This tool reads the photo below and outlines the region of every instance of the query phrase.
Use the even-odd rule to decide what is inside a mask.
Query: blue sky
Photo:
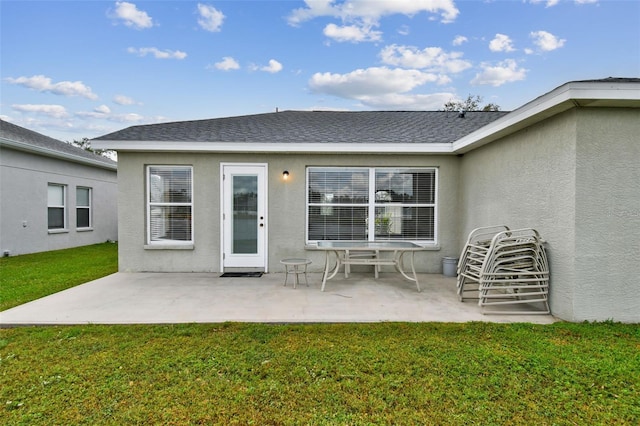
[[[477,95],[510,111],[570,80],[640,76],[640,2],[636,0],[464,0],[337,0],[297,1],[246,0],[208,1],[26,1],[0,0],[1,37],[0,70],[0,118],[65,141],[96,137],[132,125],[263,113],[278,110],[439,110],[445,102]]]

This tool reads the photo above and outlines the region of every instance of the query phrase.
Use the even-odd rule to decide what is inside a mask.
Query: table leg
[[[283,284],[286,288],[287,282],[288,277],[289,269],[288,265],[284,265],[285,269],[285,277],[284,284]]]
[[[414,261],[415,253],[413,250],[411,253],[411,267],[414,278],[418,292],[421,292],[421,289],[418,281],[417,274],[415,270],[415,265]]]
[[[378,279],[379,277],[380,265],[375,264],[374,267],[374,275],[375,279]],[[375,253],[375,258],[378,259],[380,258],[380,254],[379,250],[376,250]]]
[[[410,263],[413,277],[409,276],[404,270],[404,257],[405,251],[400,251],[400,253],[397,257],[396,266],[396,270],[400,273],[407,279],[416,283],[417,291],[421,292],[417,276],[415,269],[414,258],[415,252],[411,250],[411,256]]]
[[[344,272],[345,278],[346,280],[349,276],[350,272],[350,265],[348,262],[350,257],[350,253],[349,250],[345,250],[345,261],[348,263],[345,263]]]
[[[321,289],[321,291],[324,291],[325,285],[327,280],[332,279],[338,272],[341,265],[340,257],[337,251],[333,251],[336,257],[336,265],[334,269],[329,276],[329,267],[330,263],[329,260],[330,254],[328,249],[325,253],[326,254],[325,259],[325,270],[323,274],[323,279]]]

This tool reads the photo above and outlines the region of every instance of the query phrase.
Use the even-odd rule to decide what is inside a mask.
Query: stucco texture
[[[576,157],[576,291],[574,299],[574,320],[596,320],[609,319],[626,322],[640,322],[640,272],[638,268],[640,251],[640,109],[584,109],[579,111],[577,119],[578,127]]]
[[[0,249],[14,255],[54,250],[99,243],[117,239],[117,211],[116,196],[117,192],[116,171],[81,164],[5,148],[2,148],[0,155],[0,181],[2,196],[0,231]],[[48,232],[48,218],[47,207],[49,182],[67,186],[67,229],[63,232]],[[92,226],[90,230],[76,228],[76,190],[78,186],[92,188]]]
[[[550,286],[550,305],[554,316],[571,321],[612,319],[618,321],[635,322],[640,320],[640,287],[637,283],[638,272],[634,272],[640,252],[640,166],[637,161],[639,154],[640,115],[637,109],[597,109],[575,108],[468,153],[462,158],[460,184],[461,223],[463,238],[473,228],[495,224],[504,224],[514,228],[532,227],[538,230],[546,241],[551,271]]]
[[[287,257],[308,257],[314,262],[309,270],[318,271],[324,266],[324,253],[305,246],[306,206],[306,168],[310,166],[415,167],[438,167],[438,221],[437,225],[438,245],[431,250],[416,255],[416,267],[419,272],[440,273],[442,256],[456,256],[458,252],[459,231],[457,227],[459,210],[457,193],[459,158],[451,156],[414,156],[398,154],[391,159],[383,155],[329,155],[271,154],[151,153],[119,152],[119,239],[120,243],[119,270],[125,272],[153,271],[158,272],[221,272],[220,187],[220,169],[222,163],[260,163],[268,165],[268,214],[266,221],[268,232],[268,271],[281,272],[280,260]],[[193,166],[194,194],[194,247],[188,250],[151,250],[145,247],[145,165],[181,164]],[[286,182],[281,179],[283,170],[291,172]]]

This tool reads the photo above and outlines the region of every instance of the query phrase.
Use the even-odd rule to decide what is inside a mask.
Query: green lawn
[[[640,423],[640,325],[608,323],[576,324],[403,323],[274,325],[258,324],[217,324],[24,327],[0,330],[0,424],[49,425],[85,424],[89,425],[156,424],[244,424],[273,425],[324,424],[555,425],[636,425]],[[116,271],[116,245],[104,245],[11,258],[1,260],[3,307],[11,306]]]
[[[99,244],[69,249],[23,255],[5,258],[0,258],[0,311],[25,303],[56,292],[117,272],[117,244],[109,243]]]
[[[4,424],[325,424],[371,424],[586,425],[637,424],[640,419],[640,333],[638,326],[607,323],[538,325],[518,324],[379,323],[371,324],[260,325],[254,324],[41,327],[0,330],[0,402]]]

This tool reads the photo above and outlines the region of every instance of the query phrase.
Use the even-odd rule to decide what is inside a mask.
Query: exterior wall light
[[[285,180],[286,181],[289,177],[289,173],[286,169],[284,172],[283,170],[282,177],[283,175],[283,180]]]

